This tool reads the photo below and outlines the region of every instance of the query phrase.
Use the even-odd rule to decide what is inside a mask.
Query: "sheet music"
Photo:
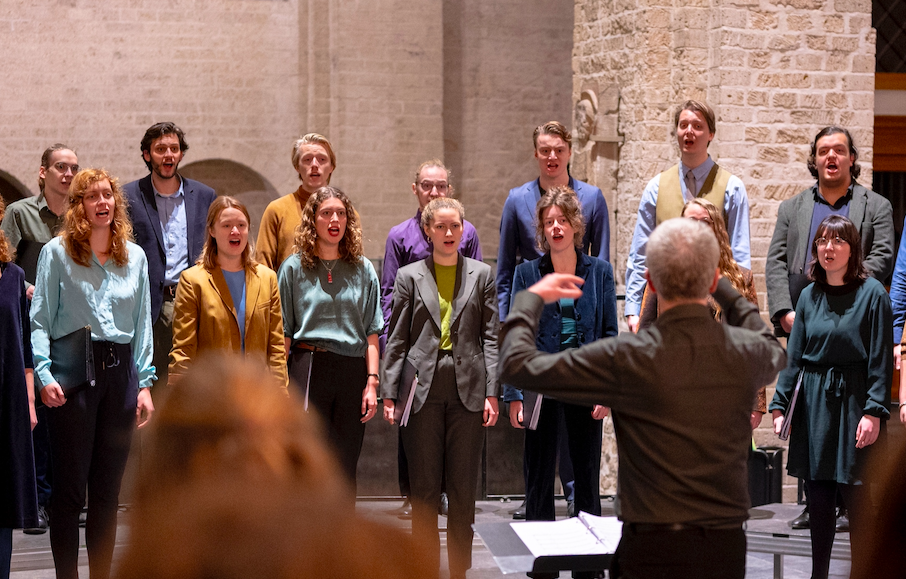
[[[791,430],[793,416],[796,408],[801,389],[802,375],[802,371],[800,371],[790,404],[783,418],[781,425],[781,430],[778,436],[780,439],[785,441],[789,438]]]
[[[596,537],[609,553],[615,552],[622,535],[622,522],[615,517],[602,517],[593,515],[580,511],[577,516]]]
[[[517,523],[510,523],[513,530],[535,557],[595,554],[608,554],[614,552],[615,547],[610,550],[600,542],[583,521],[575,517],[559,521],[537,521]]]
[[[400,426],[407,426],[409,420],[418,382],[418,377],[416,374],[412,380],[403,413],[400,422]]]
[[[530,419],[529,424],[527,427],[532,430],[537,430],[538,422],[539,422],[542,403],[544,398],[542,394],[537,394],[537,398],[535,404],[532,409],[532,413]]]

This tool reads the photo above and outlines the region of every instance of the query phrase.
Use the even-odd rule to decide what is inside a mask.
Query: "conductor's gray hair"
[[[649,274],[660,297],[667,301],[707,299],[719,260],[719,246],[713,231],[706,225],[690,219],[676,218],[662,222],[650,236],[647,247],[647,265]]]

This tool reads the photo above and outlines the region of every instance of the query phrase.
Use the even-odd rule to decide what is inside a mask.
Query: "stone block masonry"
[[[822,2],[815,0],[701,0],[690,4],[661,0],[577,0],[573,58],[573,99],[578,101],[581,91],[588,88],[619,87],[618,130],[623,139],[619,152],[615,197],[614,261],[618,283],[624,283],[625,266],[640,197],[648,180],[677,161],[678,151],[670,134],[674,108],[688,98],[707,100],[718,115],[717,135],[710,148],[712,157],[744,181],[749,197],[753,266],[761,307],[765,308],[764,260],[773,230],[779,203],[814,183],[805,163],[812,138],[824,125],[841,124],[853,131],[863,167],[861,183],[871,184],[875,34],[871,26],[871,3],[864,0]],[[777,441],[770,432],[767,418],[755,436],[759,443]],[[788,481],[784,499],[793,499],[792,481]]]

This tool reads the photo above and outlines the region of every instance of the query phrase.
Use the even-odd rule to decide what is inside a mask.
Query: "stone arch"
[[[268,203],[278,197],[279,193],[271,183],[256,171],[245,165],[226,159],[208,159],[190,163],[180,167],[180,174],[185,177],[199,181],[215,189],[218,195],[232,196],[240,200],[247,208],[251,217],[249,240],[255,240],[263,213]]]
[[[10,204],[21,199],[32,196],[34,194],[17,179],[7,172],[0,170],[0,193],[6,205]]]

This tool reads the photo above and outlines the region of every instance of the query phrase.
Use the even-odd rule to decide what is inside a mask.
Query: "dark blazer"
[[[605,337],[618,335],[618,322],[616,306],[616,294],[612,268],[610,264],[605,261],[578,252],[576,275],[586,280],[582,287],[583,295],[575,301],[574,310],[577,325],[579,347]],[[539,350],[552,353],[560,351],[560,343],[562,316],[559,303],[545,305],[541,318],[536,342]],[[540,280],[543,276],[554,272],[550,254],[546,254],[538,259],[523,263],[517,266],[513,282],[513,295],[529,287]],[[504,402],[523,400],[522,391],[505,384],[504,389]]]
[[[426,399],[434,376],[441,335],[440,307],[433,260],[430,256],[425,259],[403,267],[398,271],[393,292],[393,309],[384,360],[384,375],[381,385],[381,398],[396,400],[404,364],[407,359],[418,371],[418,381],[412,412],[418,412]],[[456,381],[461,401],[468,410],[475,412],[483,411],[485,398],[497,395],[498,386],[496,373],[498,320],[494,279],[492,269],[484,263],[460,256],[457,266],[456,281],[450,325]]]
[[[511,190],[505,202],[501,218],[496,281],[500,319],[504,319],[509,308],[512,294],[511,289],[515,269],[518,263],[542,257],[535,244],[536,232],[535,220],[540,192],[539,178]],[[606,202],[599,188],[570,177],[569,186],[576,192],[581,204],[585,227],[582,251],[609,263],[609,215]]]
[[[164,281],[166,270],[166,259],[162,236],[162,231],[150,174],[143,178],[124,185],[124,191],[129,205],[128,210],[133,227],[135,242],[143,248],[147,257],[151,293],[151,309],[152,323],[156,322],[160,314],[163,298]],[[183,178],[187,226],[188,263],[191,266],[200,254],[206,238],[205,234],[207,212],[216,195],[213,189],[197,181]]]
[[[814,196],[817,189],[813,186],[780,204],[776,225],[767,256],[765,270],[769,314],[776,325],[780,317],[790,310],[794,310],[799,293],[811,282],[806,278],[805,261],[811,241],[809,235],[815,202]],[[889,275],[893,266],[894,244],[895,237],[891,203],[885,198],[854,182],[852,197],[849,203],[849,218],[860,232],[865,267],[872,276],[883,282]]]

